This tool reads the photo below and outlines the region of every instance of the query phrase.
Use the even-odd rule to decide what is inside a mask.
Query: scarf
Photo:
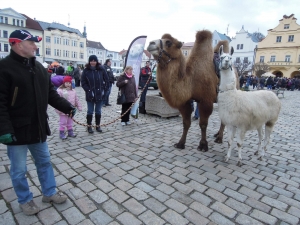
[[[132,78],[132,74],[130,75],[129,76],[126,72],[125,74],[128,78]]]

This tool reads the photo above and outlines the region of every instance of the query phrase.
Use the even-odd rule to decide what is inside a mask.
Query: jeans
[[[272,85],[267,85],[267,89],[271,89],[270,90],[272,89]]]
[[[147,93],[149,83],[148,85],[147,83],[147,86],[144,90],[140,98],[140,102],[145,102],[146,95]],[[140,85],[142,89],[143,89],[146,84],[146,82],[144,83],[145,82],[140,82]]]
[[[104,99],[104,104],[107,105],[109,104],[109,96],[111,92],[112,88],[112,83],[110,83],[109,88],[106,93],[105,100]]]
[[[99,102],[87,102],[87,115],[92,115],[94,114],[94,110],[96,115],[101,115],[101,109],[104,102],[105,101],[101,101]]]
[[[196,104],[196,108],[194,116],[195,118],[199,118],[199,114],[198,103]]]
[[[72,88],[75,89],[75,79],[73,77],[71,84],[72,84]]]
[[[59,115],[60,119],[60,125],[59,130],[61,131],[65,131],[65,129],[66,127],[68,131],[69,130],[73,129],[73,122],[72,118],[71,118],[67,115]]]
[[[34,144],[24,145],[7,145],[7,153],[11,163],[10,174],[13,186],[16,194],[18,198],[18,202],[21,204],[27,203],[33,199],[33,195],[30,191],[26,177],[27,168],[26,164],[27,156],[27,150],[29,149],[34,160],[35,165],[37,170],[38,178],[41,185],[42,192],[44,196],[53,196],[56,192],[56,184],[53,169],[50,160],[50,155],[48,147],[47,142]]]

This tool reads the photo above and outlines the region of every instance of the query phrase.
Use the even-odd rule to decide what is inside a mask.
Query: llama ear
[[[183,44],[184,43],[179,41],[176,46],[176,47],[180,49],[183,45]]]
[[[223,46],[222,44],[219,48],[219,55],[221,56],[223,53]]]
[[[234,52],[234,48],[232,47],[231,47],[231,54],[232,56]]]

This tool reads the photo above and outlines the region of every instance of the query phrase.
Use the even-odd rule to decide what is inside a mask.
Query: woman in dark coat
[[[102,132],[100,127],[101,115],[101,110],[103,103],[104,98],[104,94],[108,89],[109,82],[108,77],[104,68],[98,61],[98,57],[92,54],[89,58],[89,62],[86,64],[86,68],[83,70],[81,79],[82,87],[85,91],[87,104],[87,124],[91,126],[94,112],[95,110],[96,130],[98,132]],[[93,133],[92,127],[88,127],[88,132]]]
[[[130,114],[130,110],[127,109],[131,108],[130,107],[137,97],[137,91],[135,79],[132,73],[133,69],[131,66],[127,66],[124,71],[120,76],[117,81],[116,86],[120,88],[121,92],[124,93],[126,98],[126,101],[123,105],[122,103],[122,108],[121,115],[125,113],[128,110],[128,112],[122,117],[121,122],[122,126],[131,124],[130,123],[129,118]]]

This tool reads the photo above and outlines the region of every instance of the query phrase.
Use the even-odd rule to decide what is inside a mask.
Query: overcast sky
[[[257,31],[267,35],[267,30],[275,28],[284,15],[294,14],[300,25],[300,11],[299,0],[253,0],[249,1],[227,0],[152,0],[148,1],[144,0],[88,0],[84,1],[56,0],[47,1],[35,0],[1,0],[0,8],[5,8],[9,7],[32,18],[47,22],[57,22],[68,25],[68,14],[70,17],[70,27],[79,29],[82,33],[84,24],[86,21],[87,33],[87,39],[94,41],[100,41],[106,49],[114,51],[120,51],[123,49],[127,49],[132,40],[137,36],[144,35],[148,36],[146,45],[147,47],[149,41],[158,39],[165,33],[169,33],[181,41],[186,42],[191,42],[195,40],[195,33],[197,30],[208,29],[213,32],[215,30],[221,33],[228,33],[229,37],[234,37],[236,33],[243,27],[251,33]]]

